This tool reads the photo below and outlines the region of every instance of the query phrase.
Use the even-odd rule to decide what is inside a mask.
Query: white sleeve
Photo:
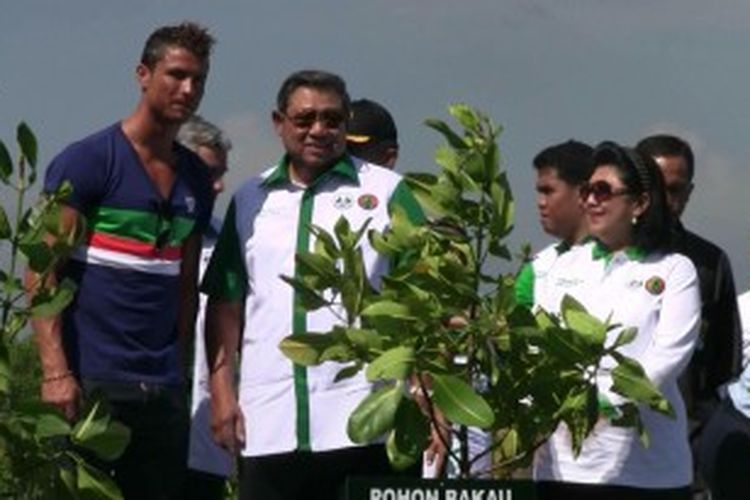
[[[666,284],[655,329],[651,335],[650,344],[642,358],[638,360],[653,383],[661,387],[677,379],[688,363],[698,338],[701,320],[701,301],[697,273],[691,261],[680,256],[666,278]]]

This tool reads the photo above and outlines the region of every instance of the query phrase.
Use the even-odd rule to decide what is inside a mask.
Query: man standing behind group
[[[209,54],[214,41],[205,28],[192,23],[157,28],[148,38],[135,73],[141,92],[136,109],[129,117],[68,147],[52,161],[46,173],[45,191],[50,192],[68,180],[74,188],[62,211],[61,222],[63,229],[85,224],[85,241],[51,279],[68,277],[79,285],[73,302],[58,316],[33,320],[43,373],[42,399],[59,407],[69,419],[77,417],[80,399],[95,392],[103,394],[111,404],[113,416],[131,429],[131,441],[123,456],[113,464],[114,478],[127,499],[160,499],[174,497],[185,472],[188,418],[184,402],[182,342],[191,332],[195,314],[197,269],[201,234],[210,217],[213,200],[207,172],[197,156],[174,141],[180,126],[194,113],[201,100],[209,68]],[[27,285],[34,294],[35,275],[27,273]]]
[[[544,148],[533,160],[533,166],[537,172],[536,181],[537,203],[541,226],[545,232],[559,240],[536,254],[531,262],[523,267],[517,279],[516,289],[519,299],[528,305],[532,304],[534,280],[542,277],[555,262],[558,256],[568,250],[587,236],[588,232],[581,192],[581,188],[588,180],[593,170],[592,154],[593,150],[589,145],[574,140]]]
[[[389,111],[379,103],[368,99],[360,99],[351,102],[351,116],[349,121],[346,139],[348,152],[352,155],[372,163],[394,169],[398,158],[399,148],[396,125]]]
[[[702,323],[700,339],[691,361],[681,380],[681,386],[691,421],[692,438],[696,437],[719,400],[718,388],[738,375],[741,369],[742,347],[742,336],[737,307],[735,287],[729,259],[719,247],[703,238],[685,229],[680,220],[693,189],[694,159],[692,149],[686,141],[672,135],[653,135],[640,141],[636,149],[654,158],[664,177],[666,193],[670,211],[676,222],[676,233],[674,239],[675,251],[690,257],[698,272],[702,304]]]
[[[355,229],[371,218],[370,227],[382,231],[388,226],[392,209],[399,205],[414,222],[423,221],[422,211],[398,174],[346,155],[346,139],[349,99],[344,81],[331,73],[310,70],[292,73],[281,86],[272,119],[286,153],[278,165],[247,181],[233,197],[202,287],[209,296],[206,337],[211,375],[212,425],[216,441],[226,449],[241,453],[240,494],[242,499],[335,499],[346,477],[353,474],[384,474],[390,470],[383,445],[356,446],[346,434],[348,415],[373,388],[362,375],[334,382],[341,365],[333,362],[310,368],[292,364],[279,350],[279,341],[291,333],[327,331],[340,320],[328,308],[305,313],[293,288],[280,279],[280,275],[295,276],[295,253],[312,249],[315,239],[309,228],[314,225],[329,231],[343,215]],[[368,278],[374,283],[388,270],[389,260],[377,254],[364,238],[362,248]],[[235,351],[242,337],[239,402],[234,389]]]
[[[196,322],[193,357],[190,437],[188,452],[188,470],[182,496],[183,500],[223,500],[226,480],[234,470],[234,457],[214,443],[210,428],[210,406],[208,376],[204,338],[205,310],[207,298],[201,293]],[[223,178],[228,169],[228,153],[232,146],[230,141],[218,127],[198,115],[194,115],[179,129],[178,141],[197,154],[208,168],[214,196],[218,196],[225,189]],[[221,224],[219,219],[213,218],[203,233],[202,249],[200,259],[199,276],[203,275],[213,252]]]

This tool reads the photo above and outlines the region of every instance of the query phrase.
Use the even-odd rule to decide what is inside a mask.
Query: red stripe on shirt
[[[124,238],[105,233],[95,232],[90,235],[88,239],[88,245],[94,247],[147,258],[156,258],[168,260],[181,260],[182,247],[166,246],[158,250],[155,244]]]

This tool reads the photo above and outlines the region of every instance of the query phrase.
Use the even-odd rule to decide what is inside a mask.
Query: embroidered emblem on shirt
[[[339,210],[346,210],[351,207],[353,202],[352,198],[348,195],[338,195],[334,201],[334,207]]]
[[[185,203],[187,207],[187,212],[189,213],[193,213],[195,206],[195,199],[191,196],[186,196],[185,199]]]
[[[631,289],[634,289],[639,288],[644,285],[644,281],[638,279],[634,279],[627,283],[627,287]]]
[[[378,206],[379,202],[378,198],[372,194],[363,194],[358,199],[358,203],[360,207],[366,210],[373,210]]]
[[[655,276],[647,280],[645,284],[645,289],[653,295],[659,295],[663,292],[665,288],[665,282],[661,277]]]

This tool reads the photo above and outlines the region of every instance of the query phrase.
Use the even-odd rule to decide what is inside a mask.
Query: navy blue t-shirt
[[[177,327],[180,265],[184,243],[191,234],[202,232],[209,222],[213,204],[213,194],[207,168],[194,153],[175,143],[175,152],[178,158],[177,177],[169,198],[165,199],[160,195],[131,144],[118,123],[68,147],[52,161],[46,172],[45,191],[52,192],[66,180],[72,184],[73,192],[67,203],[86,217],[86,238],[61,271],[61,276],[73,279],[79,285],[74,300],[63,313],[63,341],[70,368],[81,378],[100,381],[143,382],[176,385],[182,383]]]

